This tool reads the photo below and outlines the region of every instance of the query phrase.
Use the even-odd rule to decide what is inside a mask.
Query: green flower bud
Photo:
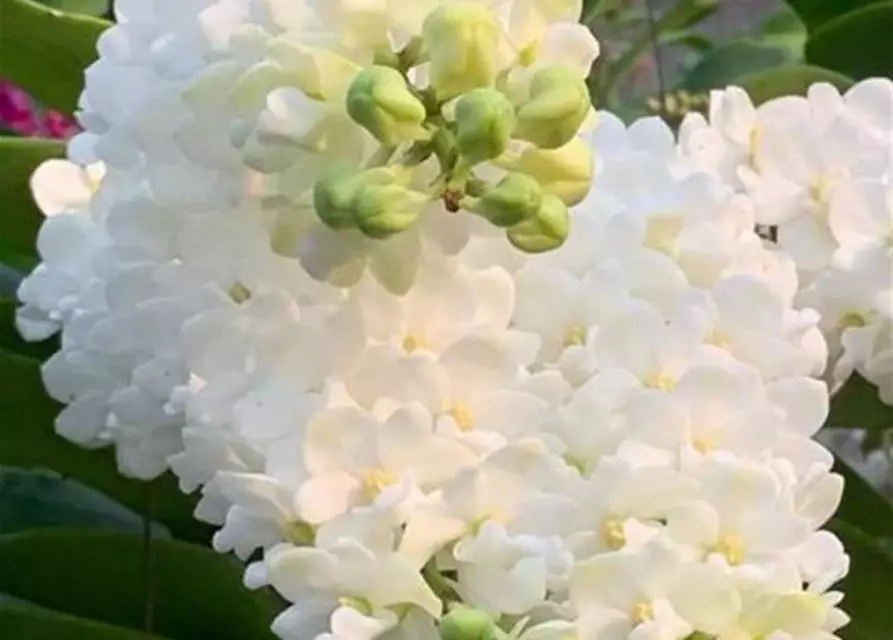
[[[456,139],[460,153],[472,164],[483,162],[497,157],[503,153],[508,145],[515,125],[515,117],[513,105],[503,94],[493,88],[478,88],[467,93],[460,98],[456,106]]]
[[[500,181],[498,185],[487,190],[476,202],[472,209],[475,213],[479,213],[493,224],[500,227],[512,227],[527,219],[535,217],[541,208],[543,197],[543,191],[539,183],[533,177],[520,173],[510,173]]]
[[[556,149],[542,149],[535,147],[528,147],[517,159],[499,163],[506,169],[524,173],[536,178],[546,193],[559,197],[569,206],[577,204],[585,198],[591,187],[594,167],[593,154],[590,145],[580,138],[573,138],[568,144]]]
[[[378,239],[388,238],[405,230],[417,220],[423,208],[430,201],[426,195],[406,188],[398,184],[370,184],[362,188],[356,196],[356,221],[359,228],[365,235]]]
[[[548,67],[536,71],[531,82],[529,98],[518,108],[518,124],[514,136],[528,141],[544,149],[553,149],[563,146],[576,135],[587,116],[591,107],[589,92],[584,79],[570,69],[562,67]]]
[[[317,215],[324,224],[333,229],[348,229],[356,226],[354,207],[354,200],[359,185],[358,174],[354,171],[339,169],[330,172],[315,183],[313,190],[313,205]]]
[[[480,4],[469,2],[442,3],[425,18],[422,28],[422,35],[431,65],[431,81],[440,98],[451,98],[475,88],[492,85],[497,72],[497,51],[500,28],[494,15],[490,10]]]
[[[545,195],[542,201],[541,208],[534,217],[526,220],[508,229],[506,235],[513,246],[527,253],[539,253],[555,249],[562,245],[567,238],[569,225],[569,215],[567,207],[559,198],[549,195]]]
[[[347,110],[351,118],[366,129],[384,145],[393,146],[405,141],[415,139],[425,134],[422,125],[426,118],[426,110],[423,104],[410,90],[403,75],[395,69],[382,66],[373,66],[360,71],[354,78],[347,93],[346,104]]]
[[[330,171],[314,184],[313,193],[313,205],[317,215],[323,223],[333,229],[348,229],[358,226],[357,215],[357,201],[361,190],[370,185],[384,185],[392,183],[396,177],[395,173],[396,169],[392,167],[378,167],[373,169],[362,171],[346,168],[338,168]]]
[[[454,609],[442,618],[438,627],[441,640],[495,640],[500,637],[499,630],[493,618],[485,612],[462,606]]]

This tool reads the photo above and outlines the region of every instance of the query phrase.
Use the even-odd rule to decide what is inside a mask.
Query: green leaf
[[[797,14],[789,8],[785,8],[764,21],[757,30],[756,39],[764,43],[789,49],[796,57],[802,57],[803,51],[807,37],[806,26]]]
[[[107,13],[110,8],[111,0],[40,0],[43,5],[71,13],[76,13],[94,16],[101,16]]]
[[[27,255],[34,255],[37,233],[44,218],[34,201],[30,189],[30,177],[34,170],[43,162],[49,159],[65,157],[65,144],[59,141],[34,138],[23,138],[5,137],[0,139],[0,201],[3,205],[0,215],[0,244],[6,250]]]
[[[54,529],[0,537],[0,590],[41,606],[134,629],[142,628],[144,617],[145,583],[142,540],[137,536],[115,532]],[[204,548],[173,541],[155,540],[152,545],[151,568],[154,586],[153,615],[154,631],[175,640],[194,640],[204,638],[219,640],[260,640],[273,637],[269,629],[277,605],[267,592],[251,592],[242,585],[242,564],[229,557]]]
[[[0,298],[0,350],[36,359],[41,361],[45,360],[59,348],[59,341],[56,337],[37,343],[30,343],[23,340],[18,333],[15,327],[15,311],[18,305],[15,300],[8,298]]]
[[[45,106],[57,109],[65,113],[74,113],[84,82],[84,71],[97,57],[96,44],[99,34],[112,23],[85,15],[69,14],[48,8],[30,0],[0,0],[0,76],[21,87]]]
[[[703,53],[711,50],[714,46],[713,40],[706,36],[688,31],[683,31],[679,32],[669,32],[662,35],[659,40],[661,44],[680,46],[688,48],[696,52]]]
[[[877,387],[857,373],[853,373],[841,389],[832,396],[829,416],[825,426],[830,427],[876,429],[885,429],[893,427],[893,408],[885,404],[879,399]]]
[[[58,474],[45,471],[28,471],[10,468],[0,468],[0,534],[14,533],[31,529],[59,526],[85,526],[114,529],[136,533],[142,532],[144,525],[142,516],[90,488],[71,480],[62,479]],[[170,537],[166,529],[155,524],[153,528],[155,536]]]
[[[891,35],[893,31],[893,1],[874,3],[825,23],[811,34],[806,45],[806,60],[812,64],[834,70],[857,79],[862,79],[873,76],[893,76],[893,51],[891,47]]]
[[[662,32],[669,32],[687,29],[699,23],[714,13],[719,8],[719,0],[677,0],[659,19]]]
[[[119,473],[112,451],[108,449],[98,450],[83,449],[68,442],[54,432],[53,422],[61,406],[46,396],[41,379],[39,363],[32,359],[0,351],[0,429],[0,465],[28,468],[47,468],[91,486],[112,499],[136,511],[142,510],[146,488],[145,483],[126,478]],[[195,499],[180,493],[175,478],[167,474],[151,482],[156,505],[153,514],[154,519],[166,525],[177,538],[205,542],[210,539],[210,527],[195,520],[193,514]]]
[[[742,76],[737,80],[738,84],[748,92],[754,104],[760,104],[772,99],[788,95],[805,95],[810,85],[820,82],[828,82],[843,92],[853,85],[853,80],[843,75],[833,71],[807,65],[792,65]]]
[[[834,518],[828,528],[840,538],[850,558],[850,572],[836,588],[846,594],[841,607],[852,617],[851,623],[836,633],[844,640],[889,640],[893,635],[893,616],[890,611],[893,600],[893,539],[887,539],[872,537],[842,518]]]
[[[842,500],[835,517],[847,522],[869,535],[877,537],[893,539],[893,504],[855,470],[843,460],[838,457],[835,461],[834,471],[842,475],[844,479],[844,492]]]
[[[52,611],[37,606],[14,604],[2,604],[0,608],[0,637],[17,640],[164,640],[159,636],[153,635],[143,632],[115,626]]]
[[[787,4],[798,14],[811,32],[827,22],[854,10],[871,4],[877,0],[786,0]]]
[[[722,88],[736,83],[744,76],[787,64],[793,60],[792,54],[786,49],[747,40],[741,40],[728,43],[718,47],[708,54],[685,75],[680,88],[692,91],[705,91],[717,88]]]

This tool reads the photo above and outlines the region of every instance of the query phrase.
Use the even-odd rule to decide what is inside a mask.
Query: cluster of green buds
[[[365,167],[332,171],[321,178],[314,187],[314,205],[319,218],[332,229],[357,229],[371,238],[388,238],[413,225],[427,205],[440,200],[447,212],[469,211],[504,229],[511,244],[532,254],[558,248],[568,236],[569,209],[587,194],[592,175],[592,155],[588,145],[576,136],[592,109],[585,80],[572,70],[557,66],[531,67],[532,56],[526,51],[508,65],[500,64],[501,28],[491,9],[473,2],[452,2],[439,5],[424,20],[421,35],[411,40],[403,50],[380,52],[373,65],[358,71],[346,93],[347,115],[376,139],[381,146]],[[427,64],[425,87],[413,85],[414,67]],[[440,167],[432,182],[432,171],[415,171],[432,160]],[[477,173],[500,176],[493,185]]]

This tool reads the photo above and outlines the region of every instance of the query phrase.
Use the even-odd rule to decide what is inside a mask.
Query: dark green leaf
[[[14,533],[32,529],[59,526],[85,526],[114,529],[138,533],[144,529],[142,516],[90,488],[47,471],[28,471],[11,468],[0,468],[0,534]],[[170,537],[165,528],[158,525],[153,525],[155,536]]]
[[[15,300],[7,298],[0,298],[0,350],[30,357],[42,361],[47,358],[59,348],[59,339],[55,337],[39,343],[30,343],[23,341],[15,328],[14,322],[17,305]]]
[[[54,529],[0,537],[0,590],[45,607],[130,628],[142,628],[144,611],[143,542],[139,537],[115,532]],[[152,568],[154,584],[154,631],[175,640],[259,640],[272,637],[269,627],[276,605],[266,592],[251,592],[242,585],[242,565],[232,558],[197,546],[167,540],[154,540],[152,550]]]
[[[871,4],[877,0],[786,0],[787,4],[792,7],[811,31],[827,22],[861,7]]]
[[[828,82],[842,91],[847,90],[853,83],[852,79],[833,71],[806,65],[790,65],[743,76],[738,79],[738,84],[748,92],[754,104],[760,104],[772,99],[788,95],[805,95],[810,85],[820,82]]]
[[[877,387],[855,372],[847,381],[841,389],[832,396],[830,414],[825,426],[831,427],[877,429],[885,429],[893,427],[893,408],[883,403],[879,398]]]
[[[110,6],[111,0],[41,0],[41,3],[49,7],[72,13],[76,13],[97,16],[101,16],[108,12]]]
[[[845,483],[842,502],[837,512],[836,517],[847,522],[869,535],[884,538],[893,538],[893,505],[873,486],[864,479],[860,474],[841,459],[837,458],[835,462],[834,471],[842,475]]]
[[[50,469],[94,488],[118,502],[140,512],[144,501],[145,483],[125,478],[118,472],[113,453],[109,450],[89,450],[78,447],[64,440],[54,432],[53,421],[61,406],[47,397],[41,381],[39,364],[31,359],[0,351],[0,431],[0,464],[25,468],[37,467]],[[157,505],[153,513],[154,519],[166,525],[177,538],[206,542],[210,539],[210,527],[193,519],[194,498],[181,494],[174,478],[167,474],[153,481],[153,492]]]
[[[717,88],[723,88],[738,81],[744,76],[787,64],[794,58],[789,51],[783,48],[758,43],[753,41],[739,40],[718,47],[709,53],[685,75],[681,88],[692,91],[705,91]]]
[[[703,53],[710,50],[714,47],[714,42],[708,37],[700,34],[684,31],[680,32],[671,32],[663,34],[660,38],[660,43],[666,45],[673,45],[685,47],[697,52]]]
[[[0,244],[6,250],[34,256],[37,233],[44,217],[33,200],[30,189],[30,177],[36,167],[47,159],[65,157],[65,145],[58,141],[33,138],[22,138],[6,137],[0,139],[0,201],[3,205],[0,215]]]
[[[73,113],[83,86],[84,71],[97,57],[96,42],[100,34],[111,23],[92,17],[65,13],[45,7],[30,0],[0,0],[0,76],[20,86],[44,105],[68,113]]]
[[[39,607],[26,605],[2,604],[0,608],[0,637],[12,640],[163,640],[160,636],[115,626],[52,611]]]
[[[872,537],[842,518],[835,518],[828,526],[842,541],[850,557],[850,572],[836,588],[846,595],[841,607],[852,617],[851,623],[836,633],[844,640],[889,640],[893,635],[893,612],[891,606],[893,597],[893,540]]]
[[[890,42],[893,31],[893,1],[876,3],[851,12],[825,23],[811,34],[806,45],[806,60],[812,64],[834,70],[857,79],[862,79],[873,76],[893,76],[893,47]]]

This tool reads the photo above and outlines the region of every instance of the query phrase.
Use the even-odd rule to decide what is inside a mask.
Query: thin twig
[[[658,40],[659,34],[658,27],[658,23],[652,3],[652,0],[644,0],[649,28],[650,34],[650,38],[657,76],[658,84],[659,97],[661,104],[663,104],[666,92],[665,80],[662,54]]]

